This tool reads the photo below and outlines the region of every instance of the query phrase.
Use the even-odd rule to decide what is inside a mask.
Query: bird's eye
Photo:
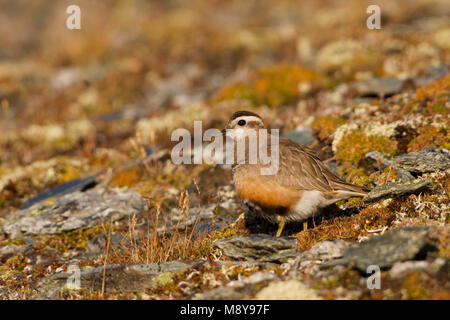
[[[244,120],[239,120],[237,124],[240,126],[244,126],[246,123],[246,121]]]

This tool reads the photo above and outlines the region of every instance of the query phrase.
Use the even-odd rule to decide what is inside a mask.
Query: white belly
[[[304,191],[303,195],[299,201],[294,205],[291,208],[286,218],[289,221],[298,221],[305,220],[311,217],[317,213],[319,209],[327,206],[337,201],[337,199],[326,199],[320,191]]]

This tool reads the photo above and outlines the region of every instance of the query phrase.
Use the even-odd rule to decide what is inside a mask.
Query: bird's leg
[[[308,222],[306,219],[303,223],[303,231],[306,231],[308,228]]]
[[[285,219],[284,217],[280,217],[279,225],[278,226],[278,230],[276,234],[276,237],[280,237],[284,228],[285,224]]]

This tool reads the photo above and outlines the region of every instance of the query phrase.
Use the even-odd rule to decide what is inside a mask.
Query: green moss
[[[23,271],[26,265],[24,256],[22,254],[18,254],[8,259],[4,264],[0,266],[0,274],[9,275],[13,275],[18,274]]]
[[[237,231],[234,229],[227,228],[223,228],[221,229],[215,233],[215,239],[220,239],[232,237],[238,235]]]
[[[365,154],[371,151],[378,151],[387,155],[392,156],[396,154],[397,150],[397,145],[396,141],[391,140],[387,137],[374,135],[369,136],[360,130],[359,131],[355,131],[343,137],[338,144],[337,149],[336,158],[341,161],[345,162],[349,161],[353,164],[358,164],[361,160],[365,158]]]
[[[249,100],[253,106],[257,106],[265,104],[271,107],[276,107],[284,105],[293,101],[303,95],[299,89],[299,84],[304,83],[309,83],[320,84],[323,78],[315,72],[299,66],[283,65],[278,65],[269,67],[263,68],[255,70],[248,81],[230,85],[223,88],[216,94],[215,100],[219,101],[231,99],[242,99]]]
[[[448,107],[447,109],[444,104],[437,104],[435,105],[431,108],[431,111],[434,113],[446,114],[449,113]]]
[[[96,235],[103,234],[104,230],[102,226],[98,225],[88,229],[81,229],[72,231],[64,232],[60,234],[48,236],[43,236],[39,238],[40,243],[45,246],[47,245],[56,249],[62,253],[71,250],[75,249],[80,250],[86,250],[86,246],[87,242],[93,239]],[[109,224],[106,224],[104,228],[109,229]]]
[[[173,283],[173,279],[174,277],[173,273],[169,272],[165,272],[165,273],[160,274],[155,278],[154,282],[156,286],[165,286]]]
[[[318,290],[331,289],[339,287],[341,285],[337,277],[331,276],[328,277],[320,281],[313,286],[313,289]]]

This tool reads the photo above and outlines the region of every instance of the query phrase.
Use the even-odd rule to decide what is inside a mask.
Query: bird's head
[[[233,138],[242,138],[248,136],[252,132],[258,132],[258,130],[265,128],[264,122],[260,116],[255,113],[248,111],[236,111],[230,118],[226,126],[221,132]]]

